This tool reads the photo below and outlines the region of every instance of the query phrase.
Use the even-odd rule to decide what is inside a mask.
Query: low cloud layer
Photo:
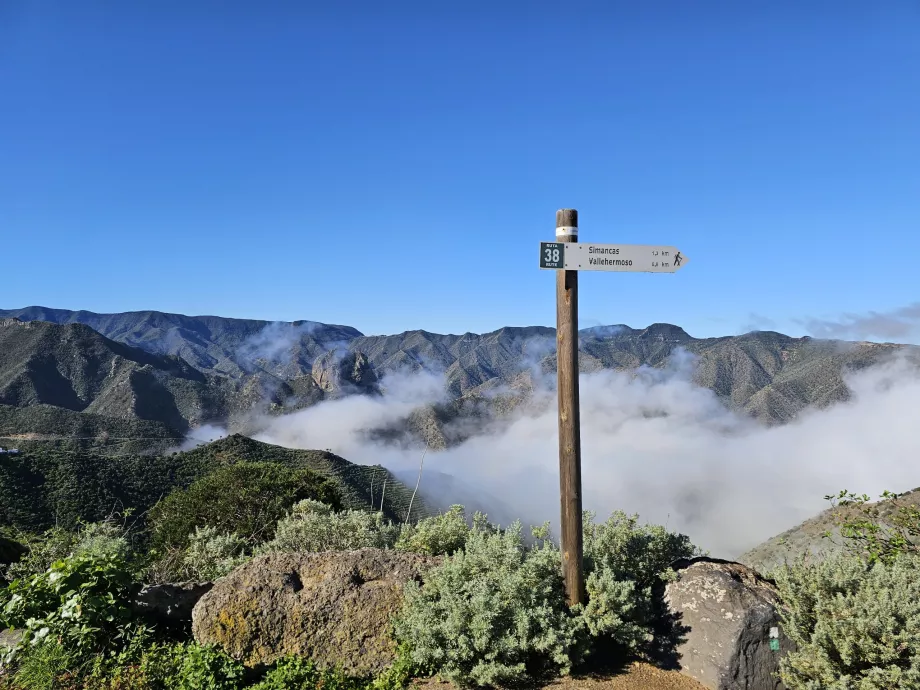
[[[866,314],[846,314],[835,320],[813,318],[801,319],[796,322],[801,325],[812,335],[819,338],[861,340],[882,340],[903,342],[920,338],[920,301],[895,310],[884,312],[871,311]]]
[[[876,495],[885,489],[901,491],[920,485],[920,435],[916,434],[915,411],[920,405],[920,374],[908,365],[897,360],[852,375],[847,382],[854,394],[852,400],[823,411],[808,411],[786,426],[766,428],[725,408],[710,391],[692,383],[693,359],[687,355],[675,357],[667,369],[623,373],[604,371],[581,376],[581,420],[584,505],[604,518],[617,508],[683,532],[714,555],[731,558],[828,507],[822,496],[845,489]],[[502,501],[495,513],[515,515],[534,525],[548,519],[558,527],[559,514],[557,416],[551,381],[543,380],[530,407],[502,425],[483,424],[483,433],[450,450],[427,453],[425,471],[446,473]],[[422,449],[402,449],[370,442],[365,431],[397,423],[420,405],[444,400],[442,377],[426,373],[387,376],[384,397],[353,397],[332,401],[271,421],[259,439],[289,447],[330,449],[355,463],[384,465],[394,472],[417,470]]]

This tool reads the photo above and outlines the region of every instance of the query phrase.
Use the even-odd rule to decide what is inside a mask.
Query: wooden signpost
[[[578,270],[674,273],[687,263],[687,257],[674,247],[647,245],[607,245],[578,243],[578,214],[576,209],[562,209],[556,212],[556,242],[540,242],[540,268],[556,270],[557,328],[557,370],[561,512],[561,546],[567,599],[570,606],[586,601],[583,565],[583,539],[580,428],[578,370]]]

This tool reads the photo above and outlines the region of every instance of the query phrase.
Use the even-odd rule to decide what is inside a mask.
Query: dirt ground
[[[677,671],[663,670],[642,662],[634,662],[625,668],[622,673],[614,675],[599,675],[558,678],[533,690],[705,690],[705,686]],[[443,683],[433,679],[427,679],[414,682],[417,690],[453,690],[451,683]]]

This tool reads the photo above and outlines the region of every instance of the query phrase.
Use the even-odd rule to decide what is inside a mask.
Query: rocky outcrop
[[[317,386],[328,394],[369,393],[379,393],[378,378],[376,371],[365,354],[361,352],[342,352],[331,350],[318,357],[314,362],[312,368],[312,377]]]
[[[193,611],[192,631],[200,644],[219,644],[229,654],[251,667],[264,665],[290,654],[312,659],[321,667],[341,666],[350,675],[365,676],[379,673],[395,659],[395,645],[389,634],[390,620],[402,605],[404,585],[411,580],[420,580],[425,571],[437,563],[439,559],[413,554],[374,549],[346,552],[264,554],[241,566],[220,581],[198,601]]]
[[[665,587],[664,599],[681,634],[676,650],[682,672],[714,690],[780,690],[785,687],[777,678],[780,656],[794,649],[793,643],[783,635],[777,611],[779,599],[776,587],[743,564],[708,558],[696,558],[675,563],[679,578]]]
[[[213,588],[213,582],[186,582],[174,584],[170,583],[143,586],[134,601],[133,608],[137,614],[146,618],[154,623],[171,627],[187,627],[192,620],[192,612],[194,607],[201,598]]]

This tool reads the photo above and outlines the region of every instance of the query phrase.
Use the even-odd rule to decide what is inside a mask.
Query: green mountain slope
[[[176,487],[186,487],[199,477],[222,465],[243,462],[273,462],[312,470],[330,479],[341,493],[345,507],[363,510],[371,509],[372,486],[375,509],[379,509],[383,484],[387,484],[383,504],[384,513],[393,520],[405,521],[413,490],[380,466],[358,466],[327,451],[287,449],[235,435],[183,452],[156,455],[124,453],[109,455],[75,445],[26,440],[20,443],[20,455],[0,455],[0,524],[35,533],[56,524],[71,527],[79,520],[95,521],[131,506],[139,516]],[[417,495],[412,503],[411,519],[417,519],[430,514],[423,498]]]

